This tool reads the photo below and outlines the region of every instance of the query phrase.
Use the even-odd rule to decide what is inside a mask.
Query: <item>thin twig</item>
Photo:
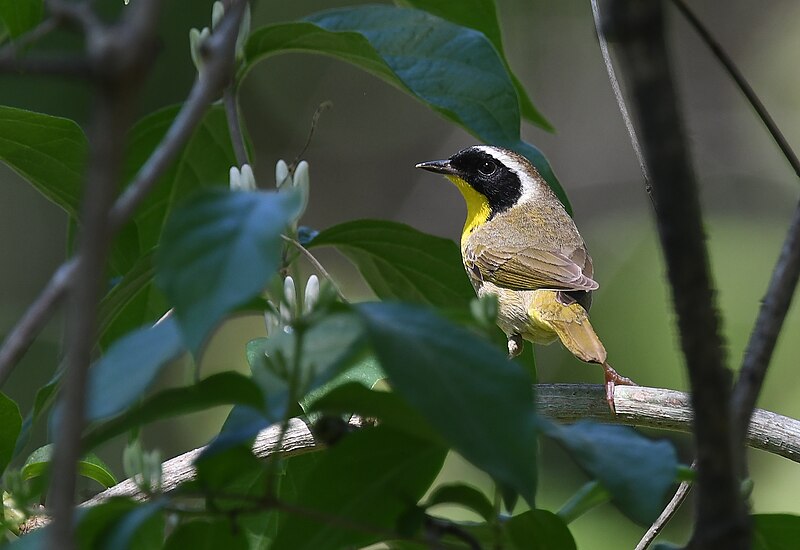
[[[604,34],[601,30],[601,18],[598,4],[598,0],[591,0],[591,4],[596,32],[601,53],[616,102],[627,131],[645,183],[645,189],[651,201],[655,207],[650,181],[639,141],[634,125],[627,108],[624,96],[619,83],[608,46],[608,42]]]
[[[794,295],[800,276],[800,203],[795,211],[784,243],[764,298],[753,330],[749,339],[739,377],[734,388],[732,405],[735,434],[740,441],[747,432],[747,425],[758,398],[772,355]]]
[[[770,133],[797,176],[800,177],[800,161],[771,116],[738,68],[703,24],[690,9],[683,0],[672,0],[672,2],[688,21],[725,69],[752,106]]]
[[[237,162],[240,167],[249,163],[241,122],[238,105],[236,84],[232,81],[225,89],[223,96],[223,101],[231,140]]]
[[[679,485],[675,493],[660,515],[648,529],[637,545],[634,550],[645,550],[652,544],[686,499],[691,491],[692,483],[688,481],[682,481]],[[696,469],[696,461],[691,464],[692,469]]]
[[[59,27],[59,21],[54,18],[47,18],[40,23],[34,28],[10,41],[6,46],[0,48],[0,59],[17,57],[27,47],[35,43]]]
[[[14,365],[19,361],[49,319],[52,312],[65,296],[67,288],[76,271],[77,261],[68,261],[58,268],[40,294],[7,336],[0,348],[0,388],[4,385],[13,370]]]
[[[282,239],[296,247],[306,258],[319,273],[324,278],[330,283],[341,300],[346,303],[347,301],[332,277],[324,267],[310,251],[301,244],[301,243],[294,239],[285,235],[281,235]]]
[[[48,55],[44,57],[29,57],[20,58],[14,57],[0,57],[0,72],[36,75],[57,76],[81,78],[87,78],[91,76],[91,66],[85,58],[67,55]]]
[[[731,423],[731,373],[726,366],[709,265],[696,182],[691,166],[671,71],[664,33],[663,8],[661,2],[631,2],[627,0],[609,0],[606,4],[601,30],[610,41],[617,41],[620,64],[626,77],[634,113],[639,123],[640,137],[657,207],[656,217],[679,327],[680,339],[689,374],[694,415],[694,437],[698,467],[694,532],[689,546],[694,549],[722,547],[734,550],[748,548],[749,520],[740,494],[737,473],[738,454],[735,449]]]

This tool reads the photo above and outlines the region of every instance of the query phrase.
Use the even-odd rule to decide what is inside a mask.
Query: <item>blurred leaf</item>
[[[549,511],[536,509],[511,517],[504,525],[504,529],[513,545],[519,550],[576,550],[576,544],[566,524],[556,515]]]
[[[404,224],[381,220],[357,220],[334,226],[318,234],[307,247],[334,246],[354,263],[370,287],[380,299],[399,300],[452,308],[468,308],[470,300],[474,297],[474,291],[465,274],[459,250],[453,241],[424,233]]]
[[[265,469],[265,463],[254,456],[249,444],[227,448],[224,452],[219,452],[196,462],[197,472],[197,484],[207,496],[209,507],[218,510],[227,508],[226,501],[230,500],[234,507],[241,506],[242,502],[235,499],[228,499],[219,496],[220,492],[229,495],[236,495],[243,494],[261,474]]]
[[[247,550],[249,546],[245,535],[234,523],[225,518],[219,519],[193,521],[179,525],[167,540],[163,550],[183,550],[187,549],[198,550]]]
[[[465,27],[474,29],[483,33],[492,44],[500,55],[511,78],[519,99],[520,110],[523,117],[541,128],[551,132],[555,129],[536,108],[531,101],[522,85],[511,70],[502,45],[501,31],[494,0],[460,0],[456,2],[449,0],[398,0],[398,4],[411,6]]]
[[[379,5],[372,5],[328,10],[308,17],[307,22],[285,23],[262,27],[251,34],[245,49],[246,69],[262,58],[282,52],[297,51],[329,55],[359,66],[411,95],[485,142],[512,149],[529,158],[569,210],[569,203],[548,162],[539,150],[521,140],[519,100],[513,83],[500,56],[491,42],[482,34],[455,24],[420,10]]]
[[[189,199],[172,214],[165,227],[161,245],[156,258],[156,282],[173,306],[187,345],[196,354],[211,330],[215,327],[226,313],[260,293],[279,267],[282,244],[281,234],[297,213],[300,205],[299,195],[294,193],[260,192],[234,192],[219,190],[206,190]]]
[[[597,424],[589,421],[580,421],[571,425],[560,425],[540,418],[540,429],[545,435],[556,440],[569,451],[576,462],[611,493],[613,502],[624,514],[637,523],[647,525],[656,519],[662,510],[667,490],[675,481],[678,463],[674,447],[667,441],[651,441],[627,427]]]
[[[494,521],[495,515],[494,507],[483,492],[473,486],[461,483],[450,483],[452,484],[439,485],[427,499],[424,504],[426,508],[441,504],[455,504],[472,511],[480,516],[488,522]]]
[[[110,469],[102,460],[93,453],[89,453],[78,461],[78,473],[82,476],[96,481],[104,487],[108,488],[118,483]],[[22,479],[29,480],[44,475],[48,468],[51,460],[53,449],[53,444],[48,444],[33,451],[27,459],[21,470]]]
[[[320,412],[330,414],[357,414],[364,418],[378,418],[382,425],[407,434],[437,443],[441,440],[425,418],[416,410],[412,408],[399,396],[392,392],[378,391],[373,391],[356,382],[350,382],[336,388],[311,403],[309,411]]]
[[[753,521],[753,550],[791,550],[796,549],[800,538],[800,516],[789,514],[755,514],[751,517]]]
[[[272,548],[297,550],[308,549],[320,550],[364,546],[382,539],[376,532],[392,531],[400,514],[419,500],[435,478],[442,466],[447,451],[443,448],[383,427],[360,430],[350,435],[324,453],[314,469],[307,476],[297,500],[288,504],[312,511],[316,517],[339,517],[341,521],[326,521],[299,514],[289,515],[281,526]],[[372,532],[347,528],[352,524],[371,526]]]
[[[122,411],[141,398],[164,366],[184,352],[185,348],[176,321],[170,317],[155,325],[141,328],[130,333],[113,344],[94,366],[90,369],[87,396],[87,421],[95,421],[115,415]]]
[[[0,0],[0,20],[12,39],[34,28],[41,21],[43,14],[43,0]]]
[[[85,164],[88,146],[86,138],[80,127],[72,120],[0,105],[0,160],[32,184],[38,191],[73,217],[77,217],[82,191]],[[0,0],[14,5],[18,0]]]
[[[165,390],[145,399],[119,416],[90,429],[84,437],[84,448],[92,448],[133,428],[161,419],[208,409],[215,406],[234,404],[241,404],[258,409],[262,407],[263,399],[258,388],[251,379],[233,371],[228,371],[212,375],[193,385]]]
[[[4,394],[0,392],[0,475],[4,472],[10,461],[14,453],[15,446],[22,427],[22,418],[17,404],[11,399]]]
[[[517,363],[507,360],[504,354],[473,333],[449,323],[429,311],[401,304],[369,303],[356,306],[356,310],[363,316],[375,352],[388,376],[392,388],[422,414],[450,445],[465,458],[494,478],[503,487],[513,489],[533,504],[536,484],[536,416],[534,411],[532,383],[529,374]]]
[[[168,502],[166,498],[157,498],[146,503],[138,505],[126,513],[115,523],[111,529],[106,531],[106,535],[98,546],[105,550],[129,549],[134,550],[147,550],[161,547],[163,543],[164,517],[162,510]]]

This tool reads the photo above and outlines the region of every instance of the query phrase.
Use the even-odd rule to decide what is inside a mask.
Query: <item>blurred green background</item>
[[[507,55],[534,102],[557,129],[554,135],[524,125],[523,136],[544,151],[571,198],[577,222],[592,254],[600,287],[591,314],[615,368],[643,385],[685,389],[687,385],[648,198],[602,64],[588,2],[497,0]],[[320,229],[353,218],[384,218],[400,221],[434,234],[457,239],[465,213],[461,197],[446,181],[413,169],[416,162],[449,156],[475,140],[400,92],[346,64],[326,58],[295,54],[268,59],[249,75],[241,91],[242,108],[254,148],[256,177],[262,187],[272,187],[274,164],[279,158],[295,159],[305,142],[313,112],[322,101],[331,100],[334,108],[324,113],[305,157],[311,164],[312,193],[304,224]],[[755,116],[715,61],[677,13],[668,9],[673,60],[706,215],[706,228],[731,368],[737,368],[800,189],[798,182]],[[745,74],[792,144],[800,144],[800,74],[794,69],[800,45],[800,5],[791,0],[758,3],[736,0],[724,4],[706,0],[691,3]],[[0,332],[11,327],[65,256],[66,216],[4,166],[0,164]],[[188,29],[208,25],[211,1],[166,1],[160,59],[147,84],[140,114],[183,100],[195,74],[188,53]],[[0,103],[70,117],[87,127],[90,98],[87,88],[74,82],[1,75]],[[793,417],[800,416],[796,375],[800,362],[800,310],[791,309],[759,406]],[[755,512],[799,512],[800,467],[784,459],[751,452]],[[571,524],[580,548],[605,549],[632,547],[643,530],[606,505]],[[15,372],[7,391],[27,407],[32,401],[31,390],[47,381],[57,363],[62,324],[54,320]],[[152,426],[146,440],[170,457],[206,442],[218,429],[226,411],[218,410]],[[243,345],[263,333],[263,323],[254,318],[233,320],[216,335],[204,358],[203,372],[246,367]],[[585,479],[558,448],[543,446],[539,506],[556,510]],[[545,382],[601,382],[600,369],[582,364],[556,345],[537,350],[540,379]],[[320,9],[352,4],[340,1],[262,2],[255,5],[253,26],[301,17]],[[328,250],[319,256],[353,299],[370,297],[351,265]],[[451,460],[442,478],[483,480],[466,464]],[[689,506],[667,530],[668,539],[685,541]],[[62,50],[76,46],[74,36],[49,37],[42,49]],[[691,461],[689,437],[675,436],[683,461]],[[171,370],[162,383],[180,383],[185,375],[180,367]],[[123,6],[121,1],[102,4],[111,18]],[[119,444],[102,455],[118,465]]]

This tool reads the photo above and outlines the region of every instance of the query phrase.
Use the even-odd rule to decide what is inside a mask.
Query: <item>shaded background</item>
[[[497,0],[508,59],[534,102],[558,130],[552,135],[525,124],[522,135],[545,152],[571,199],[577,223],[592,253],[600,286],[591,314],[616,369],[644,385],[683,389],[687,387],[649,202],[602,64],[588,2]],[[256,176],[262,187],[273,186],[273,167],[278,158],[295,159],[305,142],[312,114],[322,101],[332,100],[334,107],[323,115],[305,158],[311,163],[312,191],[305,224],[319,229],[354,218],[387,218],[457,240],[465,211],[459,194],[445,180],[413,169],[416,162],[446,157],[475,140],[401,92],[341,61],[292,53],[264,61],[246,78],[240,99],[254,147]],[[668,10],[673,64],[682,98],[686,125],[701,187],[711,257],[731,367],[737,368],[798,194],[798,182],[755,116],[712,57],[674,10]],[[800,144],[800,74],[795,70],[800,49],[800,5],[789,0],[756,3],[740,0],[720,4],[707,0],[692,5],[741,68],[792,144]],[[0,331],[7,332],[65,256],[66,215],[0,164]],[[188,28],[208,25],[211,1],[167,2],[162,25],[163,51],[146,89],[140,114],[183,100],[195,74],[188,53]],[[86,126],[90,98],[83,84],[5,75],[0,76],[0,103],[73,118]],[[759,405],[794,418],[800,415],[795,374],[800,363],[800,313],[795,305],[790,313]],[[800,488],[800,469],[789,461],[755,451],[751,454],[755,512],[800,512],[796,497]],[[571,524],[580,548],[631,548],[643,531],[606,505]],[[61,326],[53,321],[16,371],[7,390],[25,406],[33,401],[29,391],[48,380],[57,361]],[[222,409],[152,426],[146,440],[171,456],[206,442],[226,414]],[[214,339],[204,359],[204,372],[245,367],[243,343],[264,333],[259,319],[240,319],[227,324]],[[539,507],[557,509],[585,480],[560,450],[544,445]],[[557,345],[537,350],[541,381],[601,382],[600,369],[580,363]],[[316,0],[302,3],[260,1],[254,9],[254,26],[297,18],[324,8],[349,5],[354,2]],[[318,256],[354,299],[370,296],[352,266],[328,250]],[[482,480],[467,466],[454,459],[443,476]],[[667,533],[677,543],[686,539],[687,509]],[[58,35],[41,47],[61,50],[76,45],[74,37]],[[691,461],[688,437],[674,438],[685,461]],[[102,455],[118,465],[119,444]],[[175,368],[164,382],[181,382],[183,370]],[[112,17],[122,1],[106,8]]]

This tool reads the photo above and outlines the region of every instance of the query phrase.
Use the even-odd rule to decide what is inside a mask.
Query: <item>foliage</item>
[[[223,405],[235,405],[223,429],[197,461],[198,479],[163,495],[147,482],[148,503],[116,498],[79,514],[77,530],[82,547],[145,548],[346,548],[384,542],[396,548],[434,546],[575,549],[565,517],[536,507],[538,436],[556,439],[625,515],[641,524],[654,519],[679,469],[674,449],[666,442],[651,442],[632,430],[583,422],[570,426],[557,425],[536,414],[531,375],[477,330],[468,312],[472,294],[454,243],[387,220],[355,220],[325,229],[303,243],[308,250],[332,246],[351,260],[380,301],[350,305],[324,279],[320,289],[312,278],[300,294],[287,274],[304,258],[295,245],[308,191],[307,172],[279,165],[278,190],[232,191],[224,187],[235,158],[231,142],[247,138],[230,134],[225,111],[218,105],[210,110],[148,199],[114,242],[107,291],[100,305],[98,344],[104,351],[90,370],[84,449],[88,452],[125,433],[135,440],[141,427],[169,417]],[[529,157],[568,208],[566,197],[542,153],[519,137],[522,119],[550,128],[510,69],[504,53],[493,1],[441,2],[414,0],[403,3],[413,7],[365,6],[324,11],[300,21],[268,25],[251,32],[238,67],[239,81],[263,57],[300,50],[340,58],[380,77],[480,139],[512,148]],[[86,137],[76,122],[0,106],[0,159],[77,221],[87,153]],[[255,335],[246,348],[250,373],[224,371],[168,390],[150,391],[159,373],[187,350],[198,362],[209,336],[224,319],[251,309],[267,310],[268,335]],[[4,479],[6,519],[12,510],[28,513],[47,492],[50,445],[27,454],[19,443],[22,421],[17,403],[0,393],[0,472],[12,465]],[[342,429],[325,440],[330,444],[312,454],[256,459],[248,447],[260,429],[298,416]],[[128,184],[168,130],[179,108],[172,107],[145,116],[131,129],[124,173]],[[446,455],[456,452],[491,477],[497,488],[493,499],[466,482],[434,486]],[[0,2],[0,19],[13,38],[33,27],[41,17],[41,2]],[[757,516],[758,548],[777,548],[797,523],[793,516]],[[81,474],[107,486],[117,483],[111,469],[90,453],[80,463]],[[59,374],[41,392],[29,423],[38,423],[59,392]],[[477,514],[478,523],[443,518],[436,510],[447,503]],[[16,547],[37,546],[41,532],[19,538]],[[357,431],[346,423],[355,414],[370,421]],[[50,424],[56,431],[64,409],[52,406]],[[392,391],[372,388],[384,376]]]

